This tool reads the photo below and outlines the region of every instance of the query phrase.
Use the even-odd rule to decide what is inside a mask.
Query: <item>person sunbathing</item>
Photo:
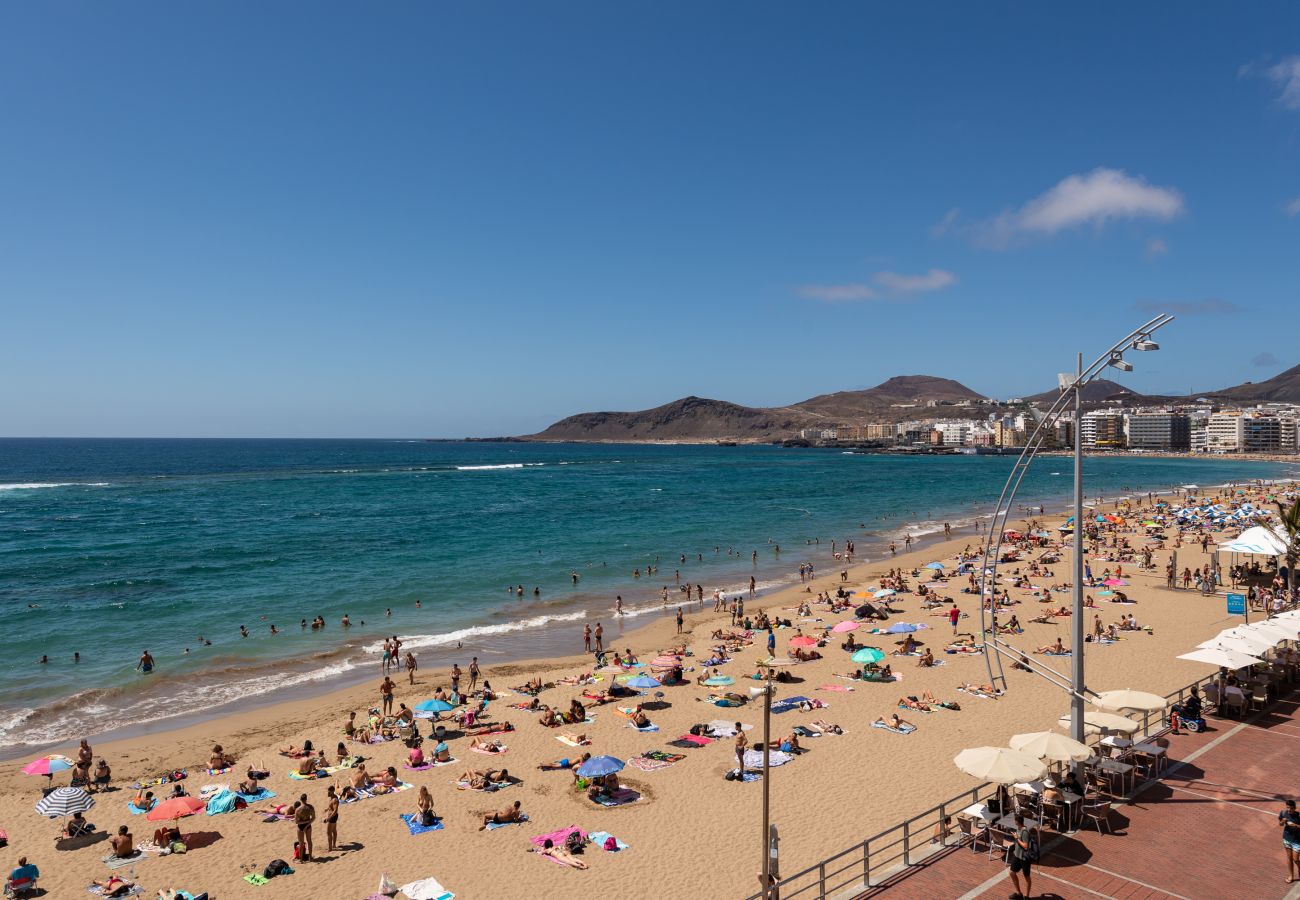
[[[935,659],[930,648],[926,648],[923,652],[921,657],[918,661],[918,666],[923,667],[933,667],[935,663]]]
[[[139,791],[131,803],[137,809],[146,812],[152,809],[157,802],[152,791]]]
[[[583,745],[589,743],[589,737],[584,733],[566,732],[560,734],[559,737],[563,738],[571,744],[578,745]]]
[[[976,693],[985,695],[995,698],[999,696],[999,692],[990,684],[978,684],[967,682],[963,682],[959,684],[959,689],[971,693]]]
[[[74,814],[64,826],[56,838],[56,843],[67,838],[73,838],[90,834],[94,831],[94,826],[86,820],[83,813],[79,811]]]
[[[1013,669],[1016,669],[1029,672],[1033,671],[1028,658],[1025,654],[1022,653],[1018,661],[1013,664]]]
[[[651,726],[651,722],[639,705],[635,709],[630,717],[632,724],[639,729],[647,728]]]
[[[546,838],[541,849],[530,848],[530,852],[535,852],[540,855],[548,857],[563,865],[580,870],[589,869],[588,864],[572,855],[566,848],[555,846],[552,839]]]
[[[253,777],[250,769],[250,775],[243,781],[237,785],[237,793],[242,794],[255,795],[259,793],[261,789],[257,778]]]
[[[539,764],[538,769],[545,771],[550,771],[576,769],[591,758],[590,753],[584,753],[581,757],[575,760],[570,758],[562,758],[551,762]]]
[[[95,880],[91,883],[102,890],[102,896],[109,897],[117,897],[126,896],[135,887],[134,883],[116,875],[112,875],[104,881]]]
[[[569,710],[564,719],[570,723],[583,722],[586,718],[586,709],[578,699],[574,698],[571,702]]]
[[[486,740],[475,738],[470,742],[470,749],[488,753],[501,753],[506,749],[500,740]]]
[[[901,646],[899,650],[894,651],[894,655],[908,655],[915,652],[918,646],[916,640],[909,635],[904,640],[899,642]]]
[[[604,692],[598,692],[594,693],[584,693],[584,697],[590,701],[585,705],[585,709],[589,709],[612,702],[617,699]]]
[[[920,700],[919,698],[912,696],[906,696],[899,699],[899,706],[926,712],[930,712],[931,708],[929,704]]]
[[[389,766],[379,780],[372,783],[371,788],[372,793],[377,794],[383,794],[393,792],[400,785],[400,780],[394,767]]]
[[[315,776],[319,768],[323,767],[321,758],[316,756],[307,756],[299,762],[297,771],[298,775],[308,777]]]
[[[922,693],[920,700],[924,703],[928,704],[932,707],[936,706],[951,710],[960,710],[959,703],[940,700],[936,698],[930,691],[927,690]]]
[[[422,767],[426,763],[426,758],[421,747],[418,746],[413,748],[409,751],[407,765],[413,769]]]
[[[467,734],[474,734],[504,732],[511,732],[515,730],[515,726],[509,721],[504,721],[500,723],[486,722],[482,722],[476,723],[473,727],[468,726],[463,729]]]
[[[912,729],[916,728],[915,724],[903,719],[895,713],[890,715],[888,719],[881,717],[875,720],[875,723],[884,725],[889,728],[900,730],[907,726]]]
[[[521,821],[524,817],[521,808],[521,801],[516,801],[511,805],[500,811],[483,816],[483,821],[478,830],[485,830],[489,824],[503,824]]]
[[[162,848],[169,848],[172,843],[182,841],[182,836],[177,824],[173,823],[172,825],[164,826],[156,829],[153,835],[153,844]]]
[[[789,753],[800,754],[806,750],[800,745],[798,732],[792,732],[778,742],[778,746],[781,751]]]
[[[314,754],[314,749],[311,741],[307,740],[302,747],[298,747],[292,744],[285,748],[279,748],[280,755],[292,758],[299,758]]]
[[[1054,643],[1037,648],[1034,652],[1048,654],[1063,655],[1069,652],[1064,646],[1061,638],[1059,636]]]
[[[842,728],[837,725],[829,723],[824,720],[814,720],[809,725],[824,734],[834,734],[839,735],[843,734]]]
[[[1053,616],[1058,617],[1064,617],[1072,615],[1072,611],[1065,606],[1061,606],[1050,614]]]
[[[552,708],[548,706],[545,706],[538,721],[544,727],[556,727],[562,723]]]

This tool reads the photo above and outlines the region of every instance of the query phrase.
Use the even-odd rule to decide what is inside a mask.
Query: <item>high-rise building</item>
[[[1191,433],[1190,419],[1186,414],[1163,413],[1140,413],[1129,415],[1127,423],[1127,441],[1129,449],[1162,450],[1189,450]]]
[[[1282,429],[1281,420],[1275,415],[1255,415],[1244,418],[1242,449],[1246,452],[1278,452],[1282,446]]]
[[[1206,427],[1206,452],[1241,452],[1245,443],[1245,417],[1239,412],[1212,413]]]
[[[1085,448],[1119,448],[1124,446],[1124,423],[1125,415],[1122,410],[1109,408],[1083,413],[1080,425],[1082,444]]]

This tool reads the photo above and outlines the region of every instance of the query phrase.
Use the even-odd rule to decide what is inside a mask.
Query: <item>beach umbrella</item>
[[[1222,643],[1229,646],[1241,645],[1247,648],[1247,652],[1258,654],[1273,649],[1280,640],[1274,638],[1236,628],[1223,630],[1206,644],[1213,644]]]
[[[414,711],[419,712],[436,713],[449,711],[455,708],[449,702],[439,699],[430,699],[421,702],[414,707]]]
[[[884,660],[885,656],[884,652],[876,648],[865,647],[854,652],[850,658],[854,662],[864,664],[878,663]]]
[[[880,633],[890,634],[912,633],[926,627],[924,624],[899,623],[895,623]]]
[[[680,658],[672,655],[661,655],[652,660],[651,665],[657,667],[673,667],[680,664]]]
[[[1123,716],[1108,712],[1090,711],[1085,711],[1084,718],[1085,726],[1092,726],[1100,730],[1127,733],[1132,733],[1138,730],[1140,724]],[[1071,715],[1068,713],[1060,717],[1058,721],[1062,727],[1070,727]]]
[[[72,761],[62,755],[50,755],[33,761],[22,768],[22,773],[52,777],[53,773],[70,770],[73,766]]]
[[[172,797],[160,802],[146,814],[146,818],[151,821],[157,821],[176,820],[203,811],[206,807],[205,801],[193,796],[184,796],[180,797]]]
[[[1188,653],[1180,655],[1176,658],[1203,663],[1219,667],[1225,667],[1232,670],[1238,670],[1262,662],[1252,655],[1225,647],[1211,647],[1198,649]]]
[[[1133,710],[1143,712],[1153,712],[1165,709],[1166,702],[1164,698],[1150,693],[1128,689],[1103,692],[1091,700],[1092,704],[1102,709],[1115,710]]]
[[[964,750],[954,758],[954,764],[965,773],[979,779],[1000,784],[1010,784],[1034,781],[1042,778],[1047,773],[1047,767],[1042,761],[1027,753],[1009,748],[995,747],[979,747]]]
[[[627,686],[638,689],[652,689],[662,686],[658,680],[650,676],[644,675],[638,675],[629,679],[625,682]]]
[[[894,596],[897,594],[897,590],[885,588],[874,592],[872,596],[878,599]]]
[[[802,647],[815,646],[817,643],[817,639],[807,636],[800,635],[790,639],[789,644],[796,647]]]
[[[704,680],[703,684],[709,686],[724,686],[733,684],[734,680],[731,676],[723,675],[716,675]]]
[[[577,774],[584,777],[600,777],[621,771],[625,766],[624,762],[614,757],[606,755],[594,757],[583,763],[577,769]]]
[[[925,568],[937,570],[941,570],[945,568],[944,564],[937,562],[926,563]]]
[[[96,804],[94,798],[82,788],[60,787],[48,794],[37,803],[35,809],[39,814],[52,818],[72,815],[79,812],[86,812]]]
[[[1290,622],[1276,622],[1271,619],[1240,627],[1245,631],[1261,635],[1267,639],[1288,640],[1296,640],[1300,630],[1300,623]]]
[[[1028,754],[1036,758],[1056,762],[1085,761],[1093,756],[1093,750],[1086,745],[1054,731],[1046,731],[1014,735],[1008,743],[1011,748]]]
[[[858,622],[850,621],[843,621],[832,627],[832,632],[837,633],[846,633],[856,630],[859,626]]]

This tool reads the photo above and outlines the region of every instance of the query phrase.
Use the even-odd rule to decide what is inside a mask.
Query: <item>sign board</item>
[[[1244,615],[1246,612],[1246,598],[1244,594],[1234,593],[1229,593],[1227,596],[1227,613],[1230,615]]]

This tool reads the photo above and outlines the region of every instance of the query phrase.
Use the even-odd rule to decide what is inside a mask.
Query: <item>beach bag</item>
[[[617,839],[611,836],[604,841],[603,846],[603,850],[612,852],[618,849]]]
[[[289,874],[294,872],[288,863],[281,859],[274,859],[264,868],[263,877],[270,879],[285,874]]]
[[[432,810],[426,809],[421,812],[420,823],[422,826],[431,827],[435,824],[435,817]]]
[[[585,848],[585,842],[580,832],[570,832],[565,841],[566,849],[571,853],[576,854],[583,853]]]

